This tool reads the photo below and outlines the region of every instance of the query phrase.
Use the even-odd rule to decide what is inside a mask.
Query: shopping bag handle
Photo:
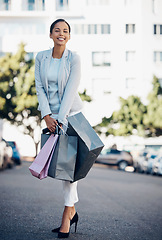
[[[53,134],[51,133],[61,135],[61,133],[64,134],[66,133],[64,131],[59,125],[58,123],[56,126],[55,132],[51,132],[48,128],[43,129],[42,132],[44,134],[48,133]]]
[[[43,130],[42,128],[42,132],[43,134],[50,133],[51,133],[49,129],[48,128],[44,128]]]
[[[47,133],[53,134],[51,133],[55,134],[59,134],[60,130],[61,129],[58,129],[57,125],[56,128],[54,132],[51,132],[48,128],[42,129],[42,133],[45,134],[49,134]]]

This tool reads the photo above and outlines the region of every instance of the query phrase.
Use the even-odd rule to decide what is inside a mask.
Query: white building
[[[162,81],[162,0],[0,0],[0,54],[2,55],[6,52],[16,52],[18,44],[22,41],[26,43],[26,51],[35,55],[38,51],[48,49],[54,45],[49,37],[49,28],[51,23],[57,18],[65,18],[72,26],[71,40],[69,42],[67,47],[78,52],[81,57],[82,63],[82,78],[80,87],[80,91],[87,89],[87,93],[92,96],[93,102],[89,104],[85,104],[85,112],[91,123],[95,124],[99,122],[103,116],[110,116],[113,110],[118,107],[118,96],[126,97],[131,94],[139,95],[144,101],[151,88],[151,84],[154,74]]]

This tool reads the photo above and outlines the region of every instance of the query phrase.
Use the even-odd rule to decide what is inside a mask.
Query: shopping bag
[[[69,136],[64,133],[61,131],[59,134],[58,140],[56,145],[55,150],[52,156],[52,157],[48,171],[48,176],[49,176],[56,179],[62,180],[73,181],[74,179],[74,175],[76,160],[77,152],[78,138],[75,136]],[[42,134],[41,137],[41,148],[45,144],[49,137],[49,135],[47,134]]]
[[[77,136],[78,138],[78,147],[76,163],[74,177],[74,181],[76,181],[85,177],[91,168],[96,159],[100,153],[104,145],[96,133],[82,113],[81,112],[77,114],[72,116],[68,116],[68,125],[67,134],[70,136]]]
[[[35,159],[31,165],[30,165],[29,169],[33,176],[34,176],[40,179],[46,178],[48,173],[48,170],[52,156],[54,152],[58,138],[58,135],[56,134],[52,134],[48,136],[48,139],[44,145]]]
[[[74,179],[74,173],[76,161],[77,151],[77,137],[74,136],[60,135],[56,147],[55,151],[52,157],[50,165],[48,171],[48,176],[58,179],[62,180],[73,181]]]

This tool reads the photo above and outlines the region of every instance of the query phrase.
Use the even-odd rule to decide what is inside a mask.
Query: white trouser
[[[77,184],[77,181],[73,183],[71,183],[68,181],[62,181],[63,183],[63,189],[64,201],[64,205],[67,206],[71,207],[74,206],[75,203],[78,202]]]
[[[70,181],[62,181],[63,183],[63,189],[64,201],[64,205],[67,206],[71,207],[74,206],[75,203],[78,202],[77,184],[77,181],[73,183],[70,183]],[[58,118],[58,114],[52,114],[51,117],[57,120]],[[63,128],[66,133],[67,127],[68,126],[63,125]]]

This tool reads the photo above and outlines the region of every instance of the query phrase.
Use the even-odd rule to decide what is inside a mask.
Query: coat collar
[[[52,57],[53,49],[52,47],[51,49],[47,50],[46,54],[46,58],[51,58]],[[68,49],[65,48],[65,49],[63,53],[62,58],[67,58],[68,54]]]

